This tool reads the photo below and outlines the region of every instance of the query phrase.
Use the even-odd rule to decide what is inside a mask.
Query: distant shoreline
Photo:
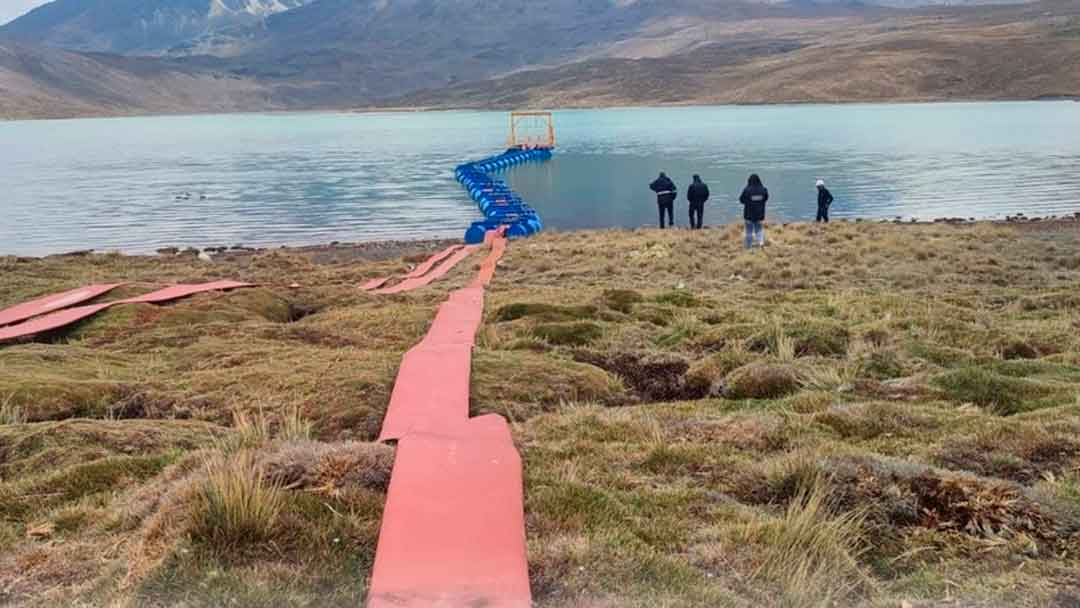
[[[141,112],[126,114],[93,113],[65,116],[41,116],[14,118],[0,115],[0,123],[118,119],[137,118],[169,118],[225,116],[361,114],[396,114],[474,112],[504,113],[516,110],[547,110],[555,112],[608,110],[626,110],[769,107],[842,106],[942,105],[979,104],[1060,103],[1067,102],[1080,103],[1080,95],[1060,95],[1026,99],[1022,98],[902,99],[874,101],[859,100],[809,101],[791,101],[775,102],[763,101],[709,104],[697,103],[627,104],[611,104],[557,106],[551,107],[528,104],[522,107],[512,106],[385,106],[303,109],[281,109],[193,112]]]

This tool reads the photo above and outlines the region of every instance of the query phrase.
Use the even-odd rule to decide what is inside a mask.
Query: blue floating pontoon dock
[[[511,114],[510,149],[499,155],[457,166],[455,173],[456,178],[467,190],[478,206],[485,219],[473,222],[465,235],[465,242],[469,244],[482,243],[487,232],[506,225],[506,236],[511,239],[533,235],[543,229],[543,224],[536,210],[530,206],[502,180],[494,178],[490,174],[527,162],[542,162],[552,158],[555,141],[550,112],[516,112]],[[546,134],[542,141],[519,138],[519,121],[538,118],[546,120]]]

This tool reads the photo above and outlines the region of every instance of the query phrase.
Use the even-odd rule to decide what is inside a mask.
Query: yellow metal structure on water
[[[516,111],[510,113],[510,135],[507,147],[517,149],[553,149],[556,145],[556,141],[553,116],[551,112],[537,111]]]

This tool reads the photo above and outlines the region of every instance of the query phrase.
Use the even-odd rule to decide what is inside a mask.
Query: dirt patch
[[[983,476],[1006,479],[1026,484],[1034,483],[1048,473],[1059,474],[1074,467],[1080,467],[1080,442],[1074,433],[1059,433],[1036,427],[1023,426],[1000,429],[950,441],[936,452],[935,460],[943,466],[955,469],[971,471]]]
[[[834,456],[792,467],[772,478],[760,471],[743,479],[737,486],[736,497],[754,504],[787,504],[807,485],[819,480],[827,485],[833,508],[839,511],[865,509],[868,522],[885,537],[905,528],[923,528],[983,538],[1000,536],[1009,537],[1021,533],[1046,541],[1059,539],[1061,523],[1039,504],[1027,496],[1019,486],[1008,483],[948,473],[903,462],[857,456]]]
[[[578,350],[573,355],[575,360],[593,365],[620,377],[626,384],[643,402],[659,402],[701,398],[707,395],[708,387],[696,382],[688,382],[687,374],[690,369],[690,360],[676,354],[652,352],[627,352],[607,353],[585,350]]]

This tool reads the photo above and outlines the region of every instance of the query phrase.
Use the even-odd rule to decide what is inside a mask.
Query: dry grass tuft
[[[827,490],[820,484],[798,492],[781,517],[760,519],[744,525],[740,531],[741,540],[754,547],[759,562],[752,574],[753,578],[778,588],[779,606],[803,607],[812,606],[826,607],[850,601],[855,594],[873,589],[875,585],[860,563],[860,558],[866,551],[867,542],[862,533],[864,515],[857,511],[836,515],[830,510]]]
[[[228,458],[219,457],[208,460],[205,465],[206,477],[198,494],[193,516],[192,536],[220,551],[229,551],[245,545],[261,542],[274,537],[284,502],[284,496],[281,487],[268,479],[263,468],[250,451],[241,451]]]

